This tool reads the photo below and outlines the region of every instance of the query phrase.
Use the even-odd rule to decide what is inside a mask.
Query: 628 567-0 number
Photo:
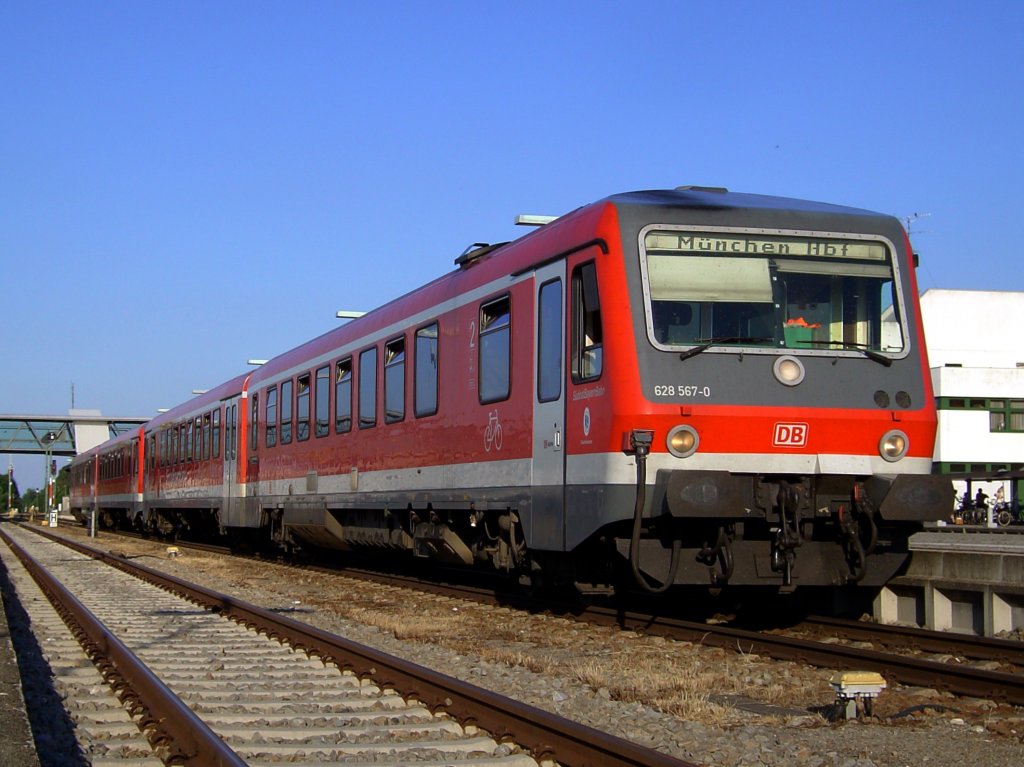
[[[691,385],[654,385],[654,396],[671,396],[698,397],[709,398],[711,395],[711,390],[709,386]]]

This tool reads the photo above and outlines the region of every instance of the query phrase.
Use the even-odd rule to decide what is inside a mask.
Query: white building
[[[947,290],[931,289],[922,293],[921,302],[933,386],[938,408],[939,426],[934,458],[937,471],[961,478],[955,483],[961,496],[969,487],[973,493],[980,487],[993,499],[1000,487],[1007,500],[1011,499],[1012,481],[1017,483],[1015,498],[1024,498],[1024,394],[1024,292]],[[1011,479],[999,479],[1000,473],[1017,475]]]

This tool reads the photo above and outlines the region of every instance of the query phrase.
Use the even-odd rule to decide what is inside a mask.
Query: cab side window
[[[601,376],[603,365],[603,338],[600,305],[595,264],[590,262],[577,267],[572,273],[572,297],[573,307],[572,330],[572,380],[577,383],[595,380]]]

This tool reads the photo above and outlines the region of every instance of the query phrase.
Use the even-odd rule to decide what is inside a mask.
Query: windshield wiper
[[[892,365],[893,360],[870,348],[865,344],[841,341],[817,340],[800,340],[800,344],[835,346],[860,352],[868,358],[884,366],[888,367]]]
[[[685,360],[698,355],[715,345],[743,343],[761,343],[774,342],[775,339],[771,337],[747,337],[732,336],[728,337],[721,337],[694,339],[703,342],[679,354],[679,360]]]

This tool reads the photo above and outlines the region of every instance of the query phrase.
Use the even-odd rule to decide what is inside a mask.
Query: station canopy
[[[66,415],[0,415],[0,454],[34,454],[72,457],[150,420],[150,417],[114,417],[104,416],[97,410],[72,410]]]

